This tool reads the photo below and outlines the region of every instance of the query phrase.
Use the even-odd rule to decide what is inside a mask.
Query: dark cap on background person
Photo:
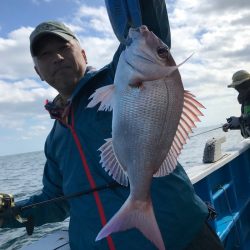
[[[77,39],[74,33],[66,26],[62,23],[57,21],[45,21],[47,22],[40,23],[34,30],[30,35],[30,52],[32,56],[32,57],[36,56],[36,45],[38,44],[37,42],[43,37],[47,35],[54,35],[67,41],[69,41],[72,39]]]
[[[240,86],[243,83],[250,80],[250,73],[245,70],[240,70],[236,72],[235,72],[232,77],[232,83],[227,86],[229,87],[236,88]]]

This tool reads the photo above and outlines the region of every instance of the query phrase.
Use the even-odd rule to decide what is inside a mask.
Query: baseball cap
[[[66,26],[62,23],[57,21],[45,21],[47,22],[40,23],[34,30],[30,35],[30,51],[32,56],[35,56],[35,46],[38,40],[45,35],[51,34],[61,38],[67,41],[71,40],[72,38],[77,39],[74,33]]]
[[[227,86],[229,87],[233,87],[233,88],[238,86],[244,82],[248,80],[250,80],[250,73],[244,70],[240,70],[236,72],[235,72],[232,77],[232,83]]]

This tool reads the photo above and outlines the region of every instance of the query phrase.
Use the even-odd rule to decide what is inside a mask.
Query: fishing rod
[[[28,235],[32,235],[34,228],[34,224],[33,219],[32,217],[24,218],[20,216],[20,213],[25,210],[35,208],[46,205],[56,202],[64,200],[67,200],[92,193],[98,191],[104,190],[110,188],[112,189],[118,187],[122,187],[121,185],[116,182],[112,182],[107,184],[106,184],[93,188],[74,193],[73,194],[65,195],[60,196],[43,201],[35,203],[28,205],[20,206],[16,206],[15,204],[13,195],[9,194],[4,194],[0,193],[0,218],[6,218],[13,217],[19,222],[23,224],[26,228]]]
[[[192,136],[190,136],[190,138],[203,134],[216,130],[221,128],[224,126],[219,126],[221,127],[216,127],[216,128],[205,131]]]
[[[95,188],[90,189],[83,191],[77,192],[69,195],[65,195],[54,198],[40,202],[29,205],[28,205],[21,207],[20,206],[20,211],[23,211],[31,208],[35,208],[41,206],[56,202],[63,200],[67,200],[78,197],[84,195],[85,195],[98,191],[110,188],[112,188],[120,186],[122,186],[115,182],[113,182],[111,183],[102,185]]]

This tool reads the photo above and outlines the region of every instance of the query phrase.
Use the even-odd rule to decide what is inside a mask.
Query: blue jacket
[[[97,108],[86,109],[89,96],[99,87],[113,83],[116,65],[122,46],[120,46],[111,63],[98,71],[87,72],[78,84],[71,98],[68,109],[67,123],[60,121],[61,112],[49,107],[53,117],[57,119],[45,143],[45,154],[47,159],[44,170],[43,181],[43,188],[41,194],[33,196],[28,201],[23,201],[22,205],[30,204],[62,195],[67,195],[108,183],[113,182],[112,178],[103,170],[99,163],[100,157],[97,149],[104,143],[104,139],[111,137],[111,128],[112,112],[97,112]],[[113,234],[107,239],[95,242],[95,238],[105,222],[109,220],[122,205],[129,194],[129,188],[119,187],[111,189],[107,189],[65,201],[31,209],[22,213],[23,217],[32,215],[36,226],[51,222],[61,221],[70,215],[69,232],[71,250],[103,250],[110,249],[125,250],[130,249],[137,250],[150,250],[156,248],[138,230],[134,229]],[[174,172],[167,176],[153,179],[152,188],[152,198],[155,213],[167,250],[176,250],[185,248],[196,235],[203,225],[208,213],[207,207],[195,193],[192,185],[182,166],[178,165]],[[161,22],[152,21],[152,13],[157,16],[157,11],[161,11],[156,5],[148,10],[142,9],[143,22],[148,25],[151,21],[154,32],[160,35],[159,23],[168,22],[167,14],[163,15]],[[21,225],[13,221],[5,222],[4,227],[17,227]],[[158,4],[165,1],[151,1]],[[147,13],[144,17],[143,13]]]

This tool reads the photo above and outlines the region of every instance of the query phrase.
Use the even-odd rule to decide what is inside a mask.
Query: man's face
[[[40,78],[56,89],[65,99],[69,98],[73,92],[77,83],[82,77],[85,73],[87,60],[84,50],[80,48],[80,46],[77,41],[73,39],[69,41],[66,41],[56,36],[50,35],[40,39],[38,42],[36,56],[33,58],[35,65],[36,72],[39,74]]]
[[[234,88],[240,93],[243,93],[249,91],[250,89],[250,80],[247,80],[245,81],[239,85]]]

